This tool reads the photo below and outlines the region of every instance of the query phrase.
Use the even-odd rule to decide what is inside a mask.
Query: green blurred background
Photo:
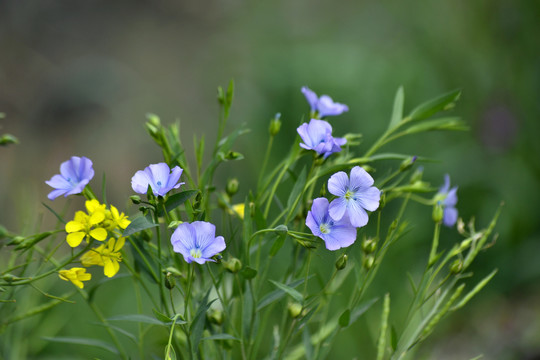
[[[106,172],[108,200],[133,214],[136,210],[125,201],[131,193],[130,179],[134,172],[162,159],[143,128],[146,112],[158,113],[164,123],[180,120],[187,153],[191,155],[193,133],[213,141],[217,119],[216,87],[234,79],[236,90],[229,130],[244,123],[253,131],[239,140],[237,148],[247,159],[220,171],[223,185],[228,177],[237,176],[244,190],[255,183],[269,120],[277,111],[282,114],[281,146],[275,146],[274,163],[287,151],[299,122],[309,109],[299,88],[304,85],[350,106],[350,112],[332,120],[335,133],[360,132],[365,136],[360,153],[386,129],[396,88],[405,86],[405,112],[425,100],[458,87],[464,91],[455,111],[472,129],[465,133],[433,133],[398,142],[392,150],[439,159],[441,163],[425,164],[425,176],[435,187],[442,183],[443,173],[451,173],[452,183],[459,186],[458,210],[466,220],[475,214],[478,226],[485,226],[502,200],[506,203],[497,228],[498,242],[477,262],[474,271],[483,277],[494,268],[500,269],[492,283],[463,310],[445,322],[423,346],[418,357],[432,359],[466,359],[484,353],[487,359],[540,359],[540,262],[536,259],[540,251],[540,160],[540,98],[540,2],[522,0],[444,1],[250,1],[95,1],[89,2],[55,1],[25,2],[0,0],[0,111],[6,114],[0,133],[13,133],[21,144],[0,149],[0,223],[12,231],[32,233],[38,223],[53,221],[40,202],[50,203],[46,197],[50,189],[43,183],[58,171],[59,164],[75,154],[93,159],[96,188]],[[420,222],[411,235],[389,258],[387,268],[378,282],[380,292],[408,285],[392,283],[393,275],[416,266],[415,259],[428,253],[429,222]],[[351,333],[340,342],[344,358],[364,358]],[[425,208],[413,208],[410,217],[425,213]],[[52,204],[61,210],[63,198]]]

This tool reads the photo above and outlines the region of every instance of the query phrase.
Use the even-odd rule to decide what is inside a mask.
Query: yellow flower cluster
[[[81,262],[83,266],[88,267],[94,265],[103,266],[106,277],[113,277],[119,270],[119,263],[122,259],[121,250],[125,243],[125,239],[121,236],[123,231],[131,222],[124,213],[120,213],[117,208],[112,205],[107,209],[105,204],[101,204],[96,199],[86,201],[85,205],[87,212],[81,211],[77,211],[73,220],[67,223],[65,229],[68,234],[66,240],[71,247],[77,247],[84,239],[88,242],[93,240],[104,241],[108,238],[110,239],[106,242],[88,251],[81,256]],[[80,288],[84,286],[82,281],[90,280],[91,275],[86,273],[86,269],[82,268],[73,268],[68,270],[60,270],[59,275],[61,279],[71,282]]]

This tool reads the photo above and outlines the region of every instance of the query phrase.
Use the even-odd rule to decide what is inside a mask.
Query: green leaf
[[[136,344],[138,344],[139,341],[136,336],[125,330],[119,327],[109,324],[105,324],[97,322],[94,322],[93,325],[101,326],[103,327],[112,329],[124,335],[134,342]]]
[[[397,347],[397,343],[398,339],[397,332],[394,326],[392,324],[391,329],[390,338],[390,342],[393,352]]]
[[[111,317],[106,320],[111,321],[127,321],[140,323],[144,323],[158,325],[169,325],[173,322],[169,318],[167,322],[160,321],[153,317],[147,315],[139,314],[127,314],[125,315],[119,315]],[[182,324],[187,322],[181,320],[177,320],[176,324]]]
[[[248,266],[246,266],[240,271],[240,275],[244,278],[248,280],[253,279],[257,274],[258,273],[257,270]]]
[[[287,202],[287,206],[290,215],[295,213],[297,207],[300,202],[300,198],[302,195],[304,188],[306,184],[306,167],[304,167],[301,172],[291,192]]]
[[[392,114],[390,123],[388,129],[391,129],[395,127],[401,122],[403,115],[404,95],[404,91],[403,86],[400,86],[397,91],[395,97],[394,101]]]
[[[478,283],[470,292],[466,294],[460,302],[454,306],[451,310],[454,311],[461,308],[467,304],[467,302],[486,286],[489,281],[493,278],[498,271],[498,269],[495,269],[487,276]]]
[[[390,297],[388,293],[385,296],[383,304],[383,312],[382,310],[380,329],[377,350],[377,360],[383,360],[386,348],[386,340],[387,334],[386,336],[388,325],[388,320],[390,309]]]
[[[273,258],[282,247],[284,243],[286,236],[286,234],[281,234],[283,235],[278,235],[272,246],[270,250],[269,256]]]
[[[206,337],[202,338],[201,341],[210,340],[226,340],[241,341],[241,339],[240,339],[228,334],[216,334]]]
[[[110,343],[95,339],[84,338],[70,337],[42,337],[43,340],[53,342],[74,344],[81,345],[90,346],[100,348],[108,351],[114,354],[118,355],[119,353],[117,349]]]
[[[161,313],[155,309],[152,309],[152,311],[154,314],[155,318],[159,321],[163,323],[168,323],[172,321],[172,319],[167,316],[166,315]]]
[[[159,226],[158,225],[150,221],[146,218],[146,217],[142,216],[133,220],[124,231],[122,237],[126,237],[146,229],[147,229]]]
[[[46,204],[42,202],[42,206],[43,205],[62,223],[65,224],[68,223],[58,214],[50,207]]]
[[[259,302],[257,306],[257,312],[258,312],[265,307],[270,304],[280,299],[285,295],[285,291],[281,289],[277,289],[269,293],[262,298]],[[301,278],[286,285],[290,287],[290,288],[294,288],[303,283],[305,279]],[[310,277],[313,276],[312,274]]]
[[[273,280],[269,279],[269,281],[275,285],[275,286],[284,291],[292,297],[297,302],[302,304],[304,299],[303,298],[302,294],[293,288],[284,284],[277,282]]]
[[[210,289],[206,294],[198,308],[191,324],[190,329],[191,346],[192,346],[191,350],[194,355],[197,352],[198,346],[201,339],[204,328],[206,317],[206,313],[209,308],[216,299],[209,301],[208,300]]]
[[[168,197],[165,203],[165,207],[168,213],[169,212],[170,212],[179,206],[183,204],[190,198],[198,193],[198,190],[187,190],[175,194]],[[158,213],[161,217],[162,213],[162,209],[159,209]]]
[[[351,314],[350,309],[346,309],[340,316],[338,320],[340,327],[344,327],[343,328],[348,326],[350,321],[350,316]]]
[[[457,117],[448,117],[446,118],[441,118],[433,120],[422,122],[418,124],[414,125],[399,133],[403,135],[408,135],[422,132],[440,130],[455,130],[453,131],[462,130],[468,130],[468,127]]]
[[[459,98],[461,94],[461,90],[455,90],[428,101],[420,105],[413,109],[409,116],[413,120],[419,120],[427,118],[441,111],[444,111],[453,108],[455,104],[454,104]]]

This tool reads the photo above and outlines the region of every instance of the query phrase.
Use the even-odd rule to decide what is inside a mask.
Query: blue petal
[[[324,235],[323,241],[325,239],[326,248],[329,250],[338,250],[336,249],[347,247],[351,245],[355,242],[357,234],[356,228],[349,223],[348,225],[336,225],[332,227],[329,234]]]
[[[369,188],[373,185],[374,181],[370,174],[366,170],[359,166],[352,167],[350,178],[350,189],[356,191],[359,189]]]
[[[348,214],[352,225],[356,227],[362,227],[366,225],[368,221],[368,215],[364,209],[361,205],[360,202],[354,201],[350,201],[349,204],[347,211]]]
[[[330,203],[329,208],[329,214],[331,218],[337,221],[341,220],[347,210],[348,202],[342,197],[340,197],[335,199]]]
[[[375,211],[379,207],[380,197],[380,190],[375,187],[371,187],[356,194],[358,203],[359,202],[360,206],[367,210],[371,211]]]
[[[135,173],[131,180],[132,189],[137,193],[142,194],[146,194],[148,187],[150,184],[150,180],[147,173],[144,171],[140,170]]]
[[[332,194],[336,196],[344,196],[347,191],[349,187],[349,179],[346,173],[341,171],[332,175],[328,181],[328,191]]]
[[[312,111],[316,111],[317,109],[318,98],[315,92],[314,92],[310,89],[308,87],[304,86],[301,90],[304,95],[310,106]]]

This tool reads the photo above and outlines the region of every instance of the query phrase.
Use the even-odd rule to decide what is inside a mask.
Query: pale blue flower
[[[311,211],[309,211],[306,220],[306,224],[310,229],[314,235],[323,239],[328,250],[335,250],[349,246],[355,242],[357,230],[350,222],[347,215],[345,215],[339,220],[334,220],[328,213],[329,203],[326,198],[318,198],[313,201]]]
[[[457,195],[457,186],[450,189],[450,176],[446,173],[444,180],[444,184],[439,190],[438,194],[436,195],[436,199],[440,199],[443,209],[443,224],[451,228],[456,222],[458,217],[458,212],[455,206],[456,206],[458,200]]]
[[[304,123],[296,129],[303,141],[300,145],[304,149],[316,151],[319,155],[323,155],[326,159],[330,154],[341,151],[341,146],[347,143],[345,138],[334,138],[332,135],[332,128],[330,124],[323,120],[311,119],[309,123]]]
[[[45,181],[46,184],[56,189],[52,191],[48,194],[48,198],[52,200],[61,195],[67,196],[69,195],[81,193],[85,187],[94,176],[93,164],[91,160],[85,157],[81,157],[73,156],[70,160],[63,162],[60,167],[60,174],[54,175],[49,181]]]
[[[323,95],[319,97],[312,90],[305,86],[301,90],[309,104],[313,113],[317,113],[320,118],[327,116],[332,116],[339,115],[349,110],[347,105],[335,102],[327,95]]]
[[[140,194],[146,194],[149,186],[151,187],[152,191],[155,196],[164,196],[173,189],[179,188],[184,182],[178,183],[183,170],[180,167],[176,166],[171,171],[169,167],[166,163],[160,163],[156,164],[151,164],[143,170],[137,171],[131,180],[132,187],[134,191]]]
[[[199,264],[203,264],[207,261],[216,261],[210,258],[226,249],[225,239],[221,236],[215,236],[215,226],[210,223],[202,221],[196,221],[192,223],[184,223],[180,224],[171,236],[171,241],[174,251],[183,255],[186,262],[190,263],[194,261]]]
[[[329,208],[329,214],[335,220],[340,220],[347,214],[352,225],[356,227],[361,227],[366,225],[368,221],[368,215],[366,211],[374,211],[378,208],[380,199],[380,190],[373,186],[374,180],[361,166],[356,166],[351,169],[350,180],[345,172],[341,171],[332,175],[328,182],[328,191],[332,194],[338,197],[331,202]]]

